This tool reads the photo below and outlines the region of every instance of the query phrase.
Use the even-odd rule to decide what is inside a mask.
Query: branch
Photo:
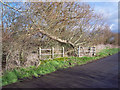
[[[53,26],[49,28],[49,30],[53,29],[56,25],[62,22],[63,23],[69,20],[70,19],[66,19],[64,18],[56,22]],[[78,19],[83,17],[81,16],[77,16],[79,17],[71,17],[71,21],[73,19]]]
[[[79,39],[75,41],[74,44],[75,44],[80,40],[83,35],[81,34],[79,38],[77,38]]]
[[[68,44],[72,46],[74,49],[75,45],[71,42],[66,40],[63,40],[57,37],[51,35],[43,30],[42,31],[39,27],[38,29],[35,30],[39,30],[36,32],[39,32],[44,35],[45,35],[50,38],[61,43]],[[30,18],[34,25],[37,27],[36,23],[35,25],[34,23],[35,23],[32,18]],[[33,28],[29,28],[32,29],[33,31]],[[33,34],[36,33],[35,31]]]
[[[65,54],[69,53],[70,52],[74,51],[74,49],[72,50],[66,51]]]
[[[76,46],[87,43],[88,42],[82,42],[77,44],[76,45]]]
[[[60,42],[60,43],[69,44],[74,48],[74,44],[72,42],[65,40],[63,40],[57,37],[51,35],[43,30],[40,30],[40,28],[37,29],[38,31],[39,32],[44,35],[45,35],[53,40]],[[32,27],[31,29],[33,30]],[[34,33],[36,33],[35,31]]]
[[[4,3],[5,2],[0,1],[2,4],[14,10],[22,13],[23,12],[27,12],[29,10],[21,11],[18,9],[14,8],[9,5]]]

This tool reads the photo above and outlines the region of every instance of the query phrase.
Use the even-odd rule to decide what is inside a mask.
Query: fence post
[[[41,59],[41,47],[39,47],[39,59]]]
[[[62,57],[64,57],[64,46],[62,49]]]
[[[78,57],[80,57],[80,45],[78,48]]]
[[[96,55],[96,49],[97,48],[93,47],[94,49],[93,50],[93,54]]]
[[[91,56],[91,47],[89,45],[88,50],[88,55]]]
[[[54,60],[54,47],[52,47],[52,57]]]
[[[95,54],[95,47],[92,47],[92,56],[96,55]]]
[[[92,52],[92,47],[90,47],[90,57],[92,57],[93,51]]]

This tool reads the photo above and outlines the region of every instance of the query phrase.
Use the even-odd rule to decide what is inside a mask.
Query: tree
[[[101,15],[97,15],[91,7],[87,4],[83,3],[67,2],[68,3],[58,2],[43,2],[35,3],[31,2],[27,3],[24,3],[24,8],[22,5],[22,10],[14,8],[14,3],[12,7],[9,5],[10,3],[7,4],[2,2],[2,3],[5,7],[4,13],[4,17],[6,17],[4,21],[5,25],[4,23],[5,30],[3,30],[4,35],[3,40],[7,46],[10,44],[12,44],[17,50],[21,51],[21,49],[25,48],[24,52],[26,50],[31,46],[33,50],[33,46],[35,46],[35,43],[32,47],[31,42],[32,41],[36,41],[36,46],[39,46],[41,44],[38,42],[42,42],[42,47],[50,43],[48,42],[52,42],[55,44],[53,45],[59,44],[64,45],[68,47],[69,45],[69,50],[76,50],[79,45],[92,44],[90,45],[94,44],[95,39],[101,30],[101,29],[97,28],[103,26],[103,20]],[[6,8],[10,9],[9,13],[5,8]],[[21,9],[21,5],[18,3],[20,7]],[[4,48],[7,49],[7,47]],[[10,41],[9,43],[7,42]],[[8,37],[9,35],[9,39]]]

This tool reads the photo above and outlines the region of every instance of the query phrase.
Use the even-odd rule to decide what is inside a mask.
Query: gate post
[[[78,48],[78,57],[80,57],[80,45]]]
[[[94,57],[96,54],[96,49],[94,45],[93,49],[94,47],[93,52]]]
[[[54,47],[52,47],[52,59],[54,59]]]
[[[62,49],[62,57],[64,57],[64,46]]]
[[[39,59],[41,59],[41,47],[39,47]]]

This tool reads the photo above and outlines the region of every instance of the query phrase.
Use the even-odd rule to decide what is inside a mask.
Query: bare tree
[[[5,27],[3,31],[4,38],[3,36],[3,41],[8,43],[4,43],[6,44],[10,44],[11,43],[14,47],[12,48],[20,49],[20,52],[23,47],[27,50],[31,44],[31,41],[35,41],[33,46],[35,46],[35,44],[36,42],[36,46],[38,46],[42,44],[42,46],[44,46],[48,44],[53,42],[54,43],[53,45],[59,44],[69,46],[69,50],[71,51],[71,49],[76,51],[76,49],[79,45],[92,44],[90,45],[94,44],[95,38],[100,34],[102,30],[98,27],[104,26],[102,16],[95,13],[93,9],[88,4],[82,3],[69,2],[65,3],[61,2],[43,2],[35,3],[31,2],[27,3],[24,3],[24,7],[20,5],[19,4],[20,7],[18,9],[10,6],[9,3],[5,3],[1,2],[4,6],[4,18]],[[21,9],[22,7],[22,11]]]

